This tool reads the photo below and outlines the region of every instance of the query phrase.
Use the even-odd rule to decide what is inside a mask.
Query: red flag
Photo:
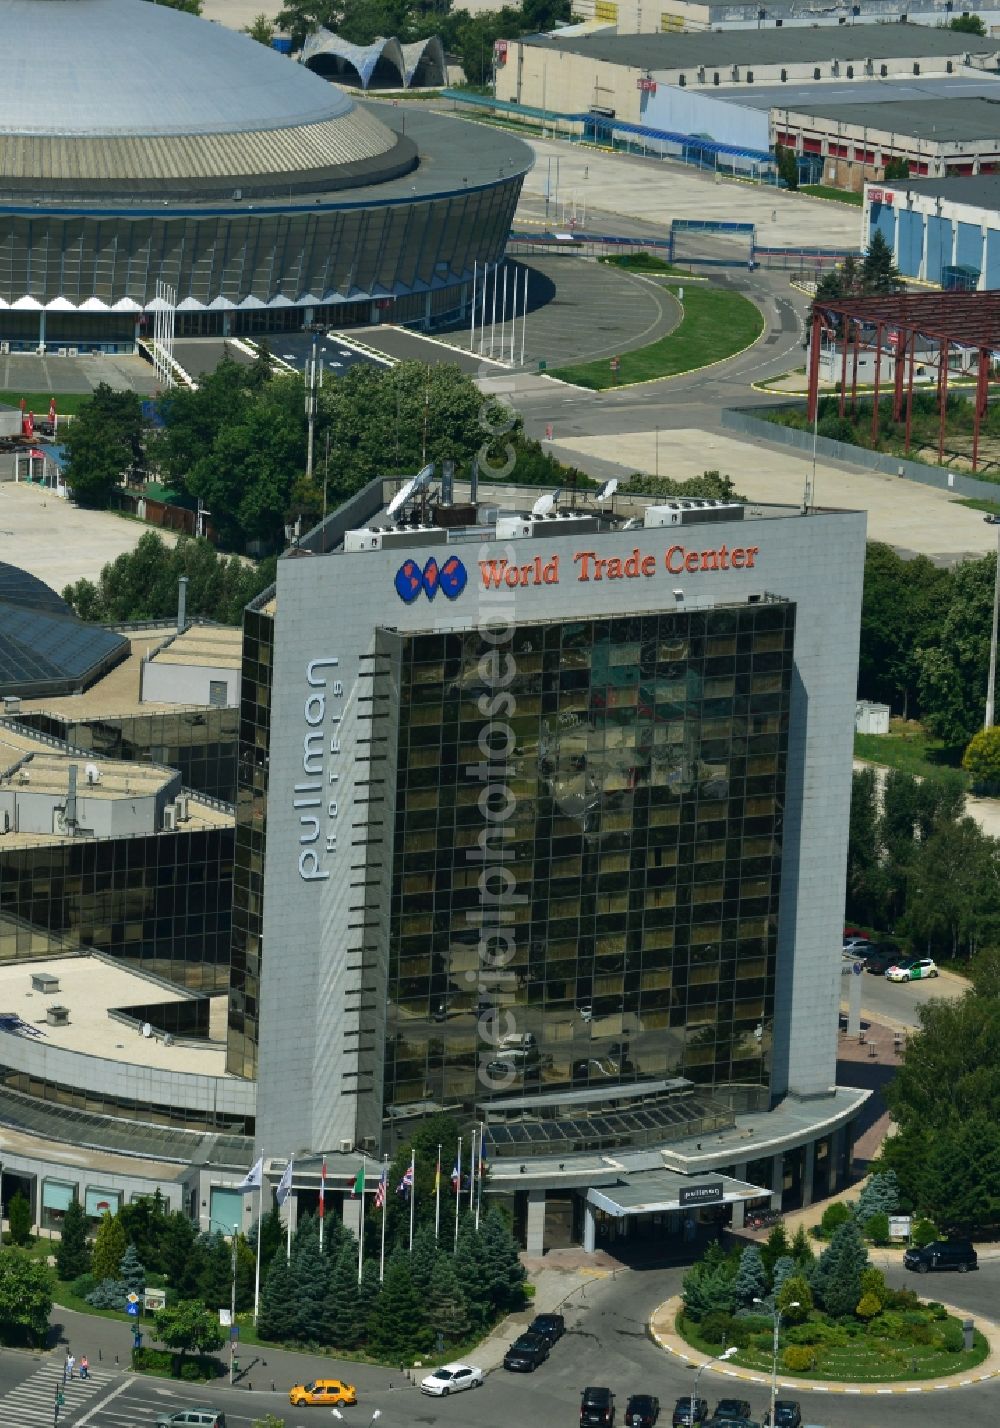
[[[26,417],[23,418],[22,426],[23,430],[22,434],[29,439],[34,435],[34,418],[33,413],[29,411]]]
[[[56,419],[56,401],[54,395],[50,401],[48,420],[55,425]]]
[[[325,1207],[326,1160],[324,1155],[321,1170],[321,1175],[318,1212],[320,1220],[324,1219]]]

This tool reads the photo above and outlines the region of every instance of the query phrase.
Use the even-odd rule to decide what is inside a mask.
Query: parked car
[[[421,1381],[420,1390],[425,1394],[444,1397],[454,1392],[481,1386],[484,1380],[484,1374],[482,1369],[462,1363],[449,1363],[432,1372]]]
[[[898,950],[894,951],[874,948],[865,955],[862,959],[865,971],[870,974],[881,976],[885,976],[889,968],[897,964],[899,960]]]
[[[565,1320],[563,1314],[551,1313],[544,1313],[536,1316],[528,1326],[527,1333],[541,1335],[552,1345],[565,1334]]]
[[[945,1241],[935,1241],[921,1248],[910,1248],[905,1251],[903,1258],[904,1267],[919,1273],[927,1273],[933,1270],[955,1270],[964,1273],[978,1268],[978,1258],[975,1248],[967,1238]]]
[[[751,1407],[749,1401],[732,1398],[720,1400],[715,1409],[714,1418],[720,1421],[749,1420],[751,1416]]]
[[[537,1044],[535,1036],[530,1031],[521,1033],[510,1033],[501,1038],[500,1047],[503,1051],[521,1051],[527,1053],[535,1050]]]
[[[628,1398],[625,1413],[625,1423],[628,1428],[654,1428],[659,1416],[660,1407],[658,1397],[646,1394],[636,1394]]]
[[[222,1428],[226,1428],[226,1421],[224,1413],[208,1408],[188,1408],[172,1413],[163,1412],[157,1415],[155,1422],[157,1428],[197,1428]]]
[[[540,1335],[528,1333],[519,1336],[508,1349],[503,1360],[503,1367],[509,1371],[532,1372],[546,1360],[549,1354],[549,1344],[547,1339]]]
[[[334,1405],[354,1405],[358,1402],[356,1388],[337,1379],[321,1379],[293,1386],[289,1393],[289,1402],[296,1407],[312,1406],[325,1404]]]
[[[988,524],[1000,524],[1000,515],[994,514],[988,514],[983,517],[984,522]]]
[[[608,1387],[588,1387],[583,1390],[581,1399],[580,1420],[581,1425],[588,1425],[592,1428],[612,1428],[615,1415],[615,1396]]]
[[[797,1401],[777,1399],[775,1403],[774,1424],[770,1424],[770,1413],[766,1414],[765,1421],[771,1428],[801,1428],[802,1420],[800,1405]]]
[[[905,982],[939,977],[939,971],[932,959],[928,957],[911,959],[890,966],[884,975],[890,982]]]
[[[843,956],[856,956],[868,951],[872,945],[871,941],[866,937],[853,937],[844,939],[842,950]]]
[[[762,1428],[756,1420],[744,1419],[718,1418],[713,1417],[703,1423],[702,1428]]]
[[[672,1417],[672,1428],[696,1428],[707,1420],[709,1412],[709,1406],[706,1399],[698,1397],[694,1398],[694,1413],[692,1421],[692,1399],[689,1394],[677,1399]]]

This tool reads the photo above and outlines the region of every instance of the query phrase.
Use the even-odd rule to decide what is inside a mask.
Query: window
[[[210,1232],[232,1233],[232,1226],[243,1226],[243,1195],[236,1190],[212,1186],[210,1193],[210,1209],[211,1223],[209,1227]]]
[[[227,685],[225,680],[209,680],[209,702],[212,707],[223,708],[227,707]]]
[[[122,1195],[120,1191],[110,1190],[88,1186],[85,1193],[85,1211],[88,1217],[98,1219],[106,1213],[113,1215],[117,1213],[121,1203]]]
[[[42,1185],[40,1221],[43,1228],[54,1229],[61,1228],[65,1214],[76,1195],[76,1186],[70,1183],[51,1180],[43,1180]]]

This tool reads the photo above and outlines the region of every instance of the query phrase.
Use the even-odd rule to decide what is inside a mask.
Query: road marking
[[[102,1400],[77,1421],[77,1428],[82,1428],[93,1419],[95,1414],[105,1407],[136,1381],[132,1376],[123,1381]]]

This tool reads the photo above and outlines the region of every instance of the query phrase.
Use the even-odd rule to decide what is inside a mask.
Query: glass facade
[[[256,1077],[263,901],[274,624],[272,616],[250,606],[245,613],[241,700],[239,715],[239,753],[233,919],[230,961],[227,1072],[249,1078]],[[258,601],[258,606],[268,597],[266,592]]]
[[[496,1154],[569,1142],[576,1148],[660,1140],[725,1123],[733,1109],[768,1105],[785,772],[794,634],[794,605],[770,599],[689,612],[519,625],[505,644],[488,643],[479,631],[398,636],[399,717],[384,1106],[389,1143],[396,1125],[442,1106],[469,1117],[485,1113]]]
[[[0,1065],[0,1085],[13,1095],[5,1096],[1,1108],[5,1124],[18,1126],[22,1122],[17,1110],[27,1113],[24,1129],[41,1134],[52,1134],[52,1126],[37,1119],[48,1108],[86,1113],[90,1118],[105,1117],[113,1121],[138,1122],[145,1126],[158,1126],[231,1135],[254,1135],[254,1118],[223,1110],[209,1111],[102,1093],[52,1081],[26,1071]],[[127,1143],[128,1130],[117,1126],[110,1141],[106,1126],[94,1134],[97,1120],[88,1121],[90,1136],[85,1133],[81,1122],[75,1122],[75,1131],[64,1124],[61,1137],[73,1139],[77,1143],[105,1144],[114,1150]]]
[[[234,709],[208,708],[203,709],[83,719],[72,719],[45,712],[21,712],[17,717],[20,723],[60,739],[99,758],[163,765],[180,772],[184,786],[231,804],[235,803],[238,712]]]
[[[124,838],[51,843],[0,849],[0,959],[11,960],[77,947],[92,947],[183,986],[204,991],[223,991],[228,983],[234,832],[229,826]]]

